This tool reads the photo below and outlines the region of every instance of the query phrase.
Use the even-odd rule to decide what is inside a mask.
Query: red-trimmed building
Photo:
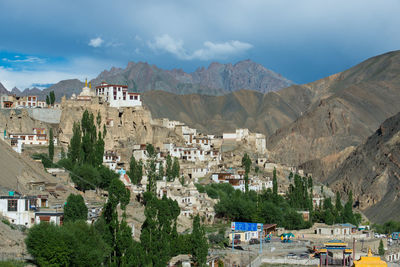
[[[128,87],[124,85],[108,84],[102,81],[101,85],[96,87],[96,95],[102,97],[104,101],[108,102],[111,107],[129,107],[142,106],[141,95],[138,93],[134,93],[128,92]]]

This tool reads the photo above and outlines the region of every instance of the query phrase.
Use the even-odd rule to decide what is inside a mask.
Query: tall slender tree
[[[50,161],[53,162],[54,156],[54,143],[53,130],[54,129],[50,128],[49,133],[49,140],[48,153]]]
[[[54,91],[51,91],[50,94],[50,104],[53,105],[54,105],[55,101],[55,95]]]
[[[274,168],[273,173],[273,195],[276,197],[278,194],[278,185],[277,181],[276,168]]]

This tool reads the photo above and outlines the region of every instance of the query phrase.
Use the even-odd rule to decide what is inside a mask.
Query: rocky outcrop
[[[81,120],[83,112],[87,109],[90,113],[91,111],[96,117],[99,112],[102,119],[101,124],[101,130],[103,130],[103,125],[106,125],[107,133],[105,140],[105,150],[115,150],[122,155],[122,161],[128,162],[131,155],[134,144],[142,144],[151,143],[161,148],[164,142],[174,142],[178,143],[182,141],[180,137],[175,132],[171,131],[166,128],[153,125],[150,111],[142,107],[124,108],[111,108],[107,103],[100,104],[96,98],[91,101],[84,101],[64,100],[61,105],[62,109],[61,121],[58,130],[58,135],[61,143],[66,147],[72,136],[73,123]]]

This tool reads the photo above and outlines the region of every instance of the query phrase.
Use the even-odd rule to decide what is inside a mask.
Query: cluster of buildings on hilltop
[[[95,98],[99,99],[99,103],[108,103],[110,107],[120,108],[121,107],[133,107],[142,106],[141,96],[140,93],[128,92],[128,87],[125,85],[110,84],[103,82],[93,90],[90,83],[88,85],[86,80],[85,86],[82,91],[79,95],[72,94],[71,100],[82,101],[90,101]]]

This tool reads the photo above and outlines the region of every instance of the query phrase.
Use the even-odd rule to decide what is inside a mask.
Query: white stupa
[[[92,97],[95,97],[95,93],[91,88],[91,84],[89,81],[89,86],[88,88],[87,78],[85,81],[85,86],[86,87],[82,88],[82,92],[77,96],[77,100],[79,100],[90,101]]]

